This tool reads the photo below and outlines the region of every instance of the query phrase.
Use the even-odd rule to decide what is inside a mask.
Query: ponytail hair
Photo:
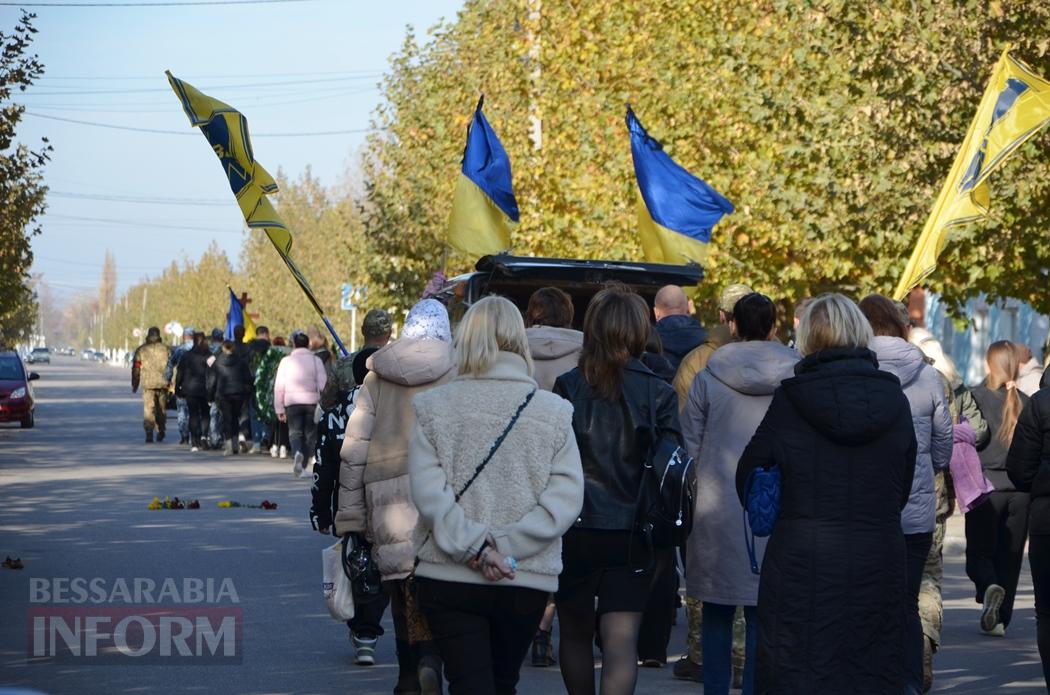
[[[1010,446],[1018,417],[1022,409],[1022,404],[1016,384],[1019,371],[1019,362],[1017,353],[1012,343],[1008,341],[997,341],[988,348],[986,359],[988,370],[987,385],[989,389],[996,390],[1005,387],[1006,393],[1002,421],[996,435],[1005,446]]]

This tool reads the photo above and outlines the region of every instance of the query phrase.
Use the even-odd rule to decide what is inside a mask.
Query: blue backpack
[[[744,509],[745,537],[752,573],[760,574],[755,552],[755,537],[767,537],[771,535],[780,510],[781,494],[781,473],[778,465],[767,468],[757,468],[750,473],[745,486]]]

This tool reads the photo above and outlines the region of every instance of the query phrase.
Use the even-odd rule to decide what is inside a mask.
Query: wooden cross
[[[247,305],[253,301],[246,292],[242,292],[239,301],[243,310],[245,310],[245,315],[254,320],[255,319],[259,318],[260,314],[256,313],[247,312]]]

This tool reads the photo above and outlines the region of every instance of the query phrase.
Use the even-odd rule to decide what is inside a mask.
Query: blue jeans
[[[251,439],[254,445],[261,446],[263,440],[267,434],[269,429],[266,423],[261,420],[258,416],[254,397],[248,397],[248,407],[251,435]]]
[[[189,411],[187,402],[185,398],[176,397],[177,411],[177,422],[181,440],[188,440],[190,434],[189,421]]]
[[[702,629],[703,681],[705,695],[728,695],[732,679],[732,643],[735,606],[711,603],[704,601],[702,609]],[[743,606],[746,627],[745,638],[745,662],[743,674],[743,695],[751,695],[754,691],[755,662],[757,646],[757,612],[754,606]]]
[[[209,444],[213,447],[217,447],[221,445],[223,441],[223,430],[221,413],[217,403],[210,403],[209,434]]]

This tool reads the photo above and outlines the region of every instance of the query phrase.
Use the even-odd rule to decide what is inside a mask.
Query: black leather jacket
[[[570,401],[574,405],[573,426],[580,452],[585,482],[585,490],[583,508],[575,525],[584,528],[614,530],[630,530],[636,522],[636,510],[643,467],[648,454],[652,414],[655,410],[657,436],[674,438],[681,446],[682,441],[676,395],[673,389],[635,358],[625,366],[622,396],[616,400],[604,400],[586,382],[580,369],[575,368],[559,377],[552,391]]]

